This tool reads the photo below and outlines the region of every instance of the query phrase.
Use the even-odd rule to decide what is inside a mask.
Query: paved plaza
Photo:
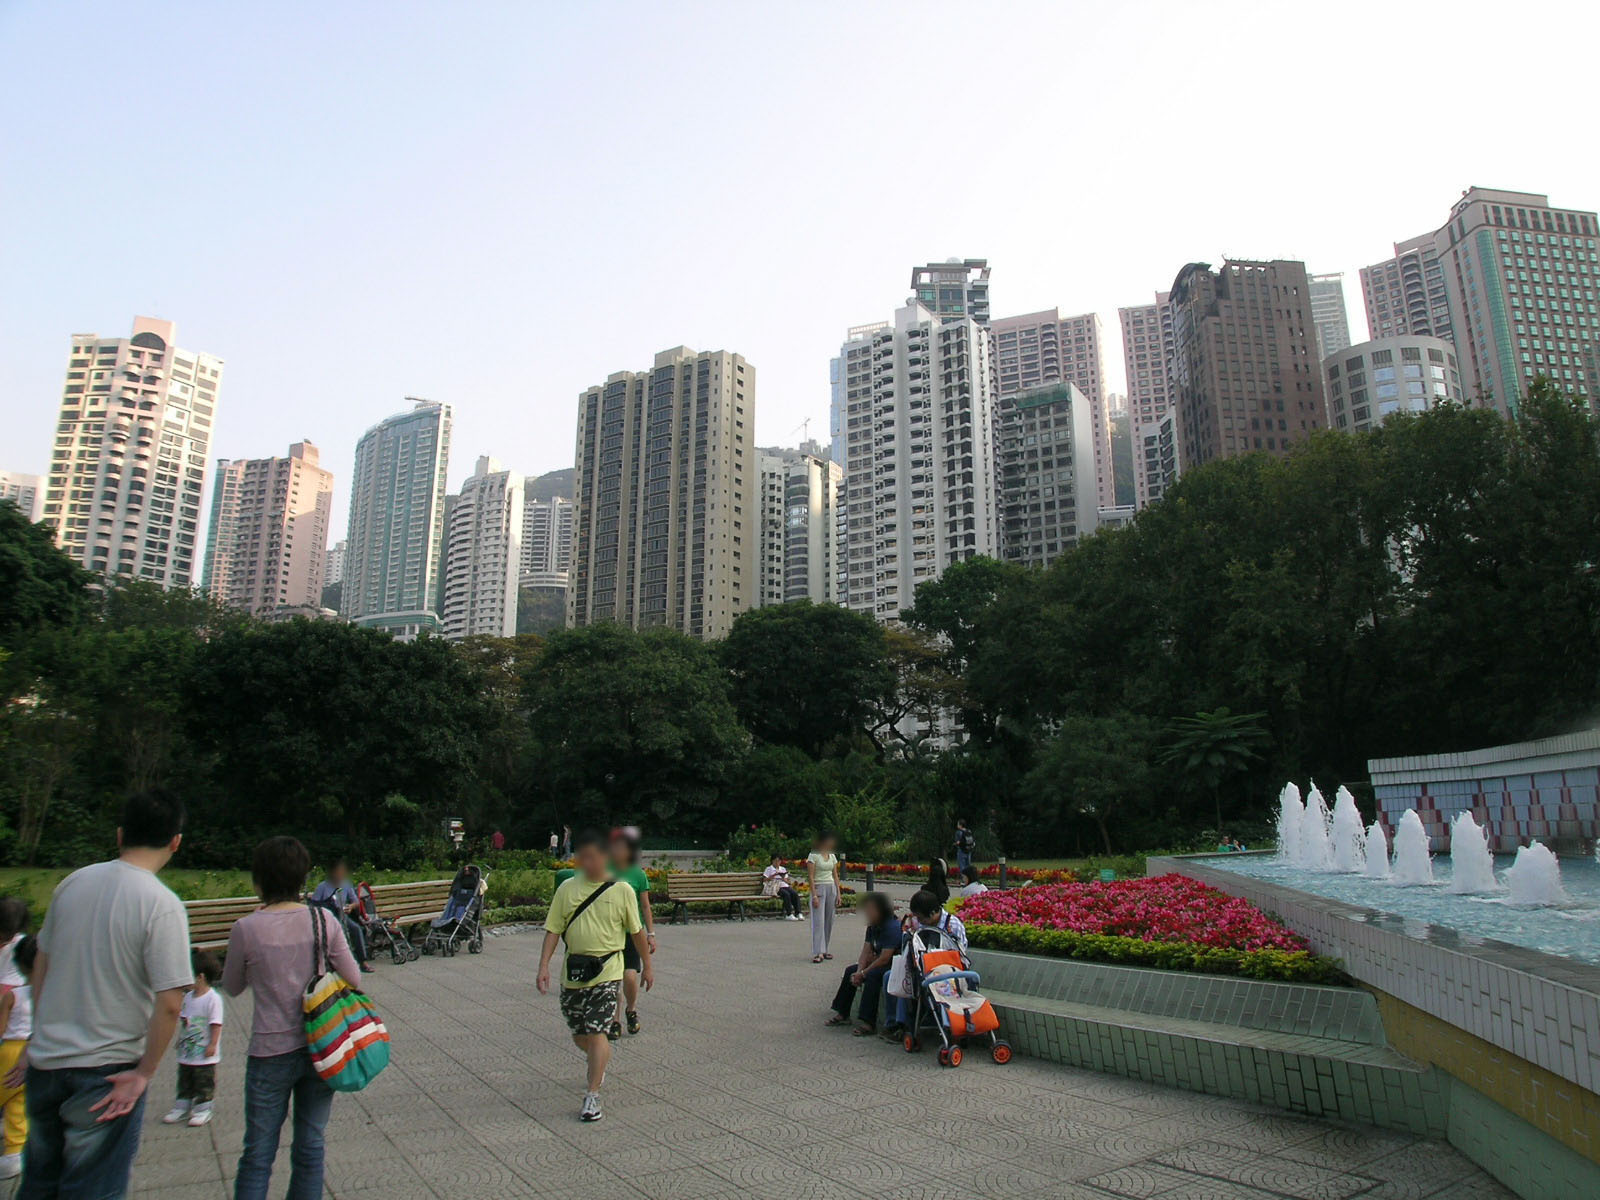
[[[767,920],[662,926],[658,987],[640,1006],[645,1030],[618,1046],[605,1091],[605,1118],[598,1126],[578,1123],[582,1064],[559,1019],[554,998],[539,996],[532,985],[541,935],[536,931],[491,937],[482,956],[381,966],[370,988],[393,1033],[393,1064],[367,1092],[337,1098],[329,1131],[328,1193],[343,1200],[471,1196],[723,1200],[1025,1198],[1231,1200],[1374,1198],[1476,1200],[1511,1196],[1449,1146],[1371,1129],[1343,1127],[1199,1095],[1022,1059],[1001,1068],[976,1053],[958,1070],[940,1070],[929,1051],[911,1057],[893,1045],[821,1026],[839,971],[860,943],[861,919],[846,915],[836,941],[837,963],[811,965],[807,925]],[[134,1175],[134,1194],[164,1200],[218,1200],[229,1195],[243,1127],[241,1095],[248,1001],[230,1006],[215,1122],[198,1131],[158,1123],[170,1100],[171,1070],[166,1068],[148,1103],[145,1141]],[[271,1194],[282,1197],[289,1176],[286,1135]]]

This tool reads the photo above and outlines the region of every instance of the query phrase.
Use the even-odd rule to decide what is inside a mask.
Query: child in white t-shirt
[[[192,954],[192,964],[195,974],[194,986],[186,993],[180,1012],[177,1047],[178,1077],[177,1097],[173,1107],[162,1119],[167,1124],[186,1122],[191,1127],[202,1127],[212,1119],[216,1064],[220,1061],[220,1039],[224,1016],[223,1001],[214,984],[221,978],[221,966],[215,955],[195,949]]]

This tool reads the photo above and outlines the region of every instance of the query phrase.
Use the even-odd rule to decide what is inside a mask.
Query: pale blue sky
[[[1356,268],[1439,223],[1469,184],[1547,192],[1557,204],[1600,208],[1593,97],[1583,67],[1600,31],[1595,4],[1541,4],[1528,34],[1504,4],[872,3],[113,3],[0,0],[0,469],[45,467],[71,332],[125,335],[136,312],[177,321],[180,344],[227,359],[215,455],[269,455],[310,437],[338,477],[337,538],[355,438],[413,393],[456,405],[452,487],[484,452],[530,474],[571,464],[576,393],[675,344],[741,351],[758,369],[758,439],[794,443],[803,420],[826,439],[828,362],[849,325],[886,318],[905,298],[912,265],[956,255],[990,258],[995,316],[1046,308],[1103,313],[1112,379],[1122,378],[1116,306],[1145,301],[1189,260],[1290,255],[1345,278],[1354,335],[1364,335]]]

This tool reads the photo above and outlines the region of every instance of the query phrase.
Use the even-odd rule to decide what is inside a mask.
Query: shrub
[[[490,907],[519,906],[533,903],[548,904],[554,889],[554,873],[551,869],[516,869],[492,871],[487,878],[486,904]]]
[[[535,923],[543,921],[547,913],[547,906],[542,904],[529,904],[490,908],[485,909],[483,921],[488,925],[495,925],[513,923]]]
[[[775,826],[763,825],[737,830],[730,835],[722,860],[734,863],[765,866],[775,854],[780,854],[786,859],[804,858],[811,849],[807,838],[786,835]]]
[[[1337,962],[1300,950],[1270,948],[1254,950],[1208,947],[1186,942],[1154,942],[1128,936],[1093,934],[1015,924],[968,924],[969,943],[982,948],[1140,967],[1244,977],[1263,980],[1320,984],[1347,984],[1349,980]]]

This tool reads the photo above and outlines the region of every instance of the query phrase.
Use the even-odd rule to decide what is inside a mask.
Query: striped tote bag
[[[327,923],[322,907],[310,907],[314,930],[312,975],[303,995],[304,1029],[314,1069],[331,1089],[349,1092],[363,1090],[388,1064],[390,1055],[389,1034],[367,994],[347,984],[331,965],[327,945]]]

